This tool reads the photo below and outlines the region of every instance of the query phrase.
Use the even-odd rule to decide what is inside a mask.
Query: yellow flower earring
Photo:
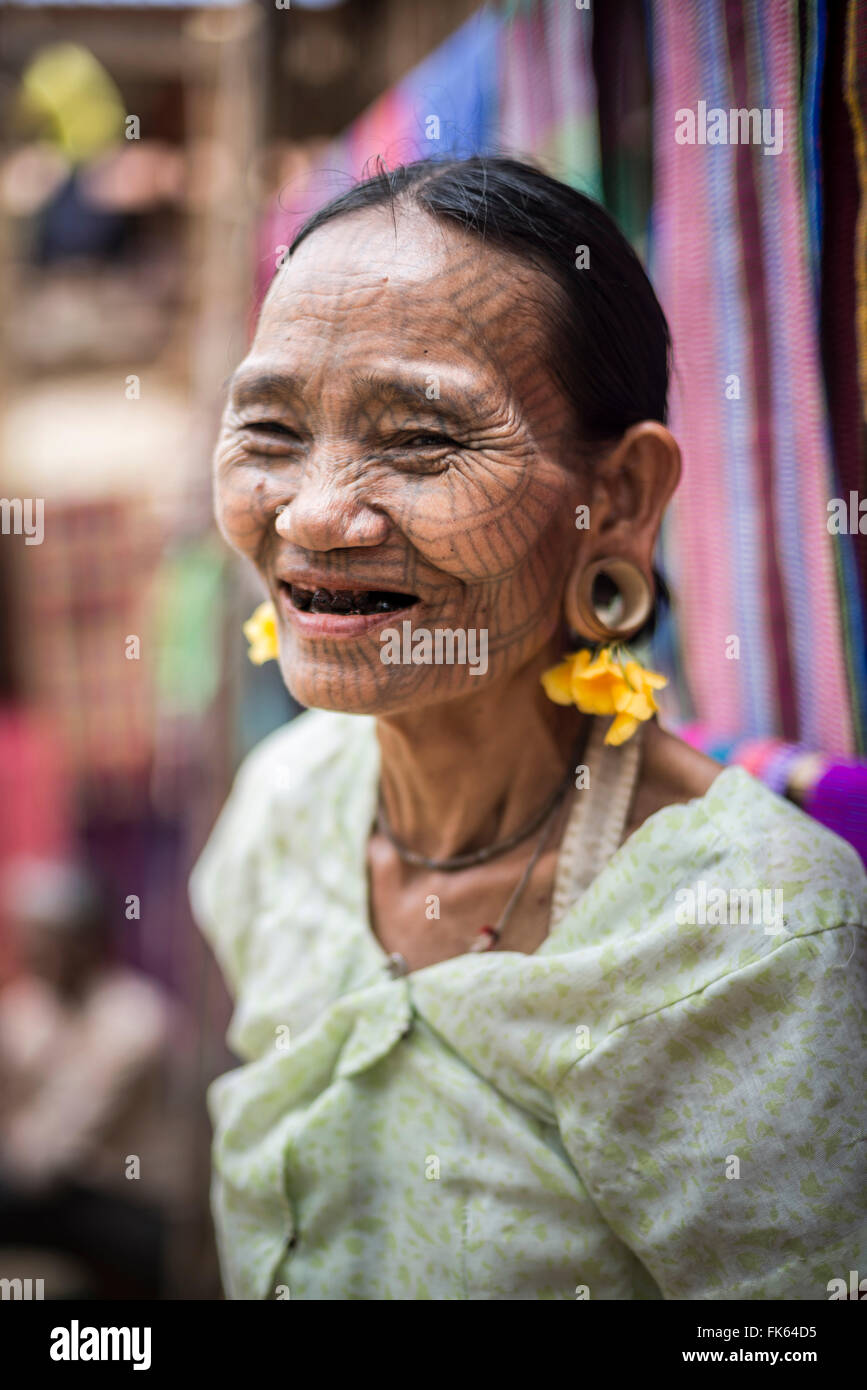
[[[658,709],[653,692],[667,685],[666,677],[642,667],[631,655],[622,640],[638,631],[652,612],[652,591],[640,570],[624,559],[601,560],[586,568],[571,585],[566,597],[567,617],[571,627],[596,639],[596,650],[584,648],[566,657],[562,662],[542,674],[542,684],[550,700],[562,705],[575,704],[582,713],[615,716],[605,735],[604,743],[619,746],[634,734],[639,724],[651,718]]]
[[[248,658],[253,664],[260,665],[279,656],[276,614],[274,606],[269,600],[259,605],[248,620],[242,626],[242,630],[249,643]]]

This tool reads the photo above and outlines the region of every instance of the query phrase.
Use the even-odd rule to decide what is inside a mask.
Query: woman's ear
[[[598,623],[594,585],[596,571],[602,569],[604,579],[620,593],[620,621],[631,627],[640,627],[652,606],[654,589],[653,558],[662,515],[679,481],[681,466],[680,448],[667,428],[654,420],[633,425],[611,451],[593,462],[588,526],[584,532],[564,589],[565,618],[572,631],[601,642],[607,630]]]
[[[645,421],[632,426],[613,449],[596,461],[593,467],[593,500],[590,505],[589,547],[584,556],[585,561],[611,554],[623,555],[649,571],[663,513],[679,481],[681,470],[681,456],[678,444],[668,429],[658,421]]]

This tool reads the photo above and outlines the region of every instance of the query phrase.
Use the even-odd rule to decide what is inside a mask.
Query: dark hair
[[[427,159],[389,169],[379,159],[374,173],[327,203],[303,224],[290,244],[289,256],[316,230],[346,213],[409,202],[437,218],[458,224],[491,246],[513,253],[549,277],[562,293],[538,308],[546,317],[552,370],[574,409],[584,448],[593,452],[602,444],[617,441],[630,426],[646,419],[666,421],[671,339],[665,316],[638,257],[609,214],[596,201],[530,164],[510,157],[477,155],[464,159]],[[586,268],[576,267],[581,248],[586,248]],[[667,592],[657,576],[661,596]]]

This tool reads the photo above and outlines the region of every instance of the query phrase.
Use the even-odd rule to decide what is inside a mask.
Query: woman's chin
[[[456,668],[437,669],[432,680],[430,669],[415,667],[388,667],[374,673],[369,669],[359,669],[348,665],[330,669],[326,664],[292,661],[288,654],[281,664],[281,672],[288,691],[296,701],[304,707],[361,715],[386,716],[412,712],[468,694],[474,694],[485,682],[462,681]]]
[[[413,703],[413,694],[404,691],[403,700],[396,689],[388,690],[388,681],[377,681],[369,670],[358,670],[350,666],[331,668],[325,665],[287,660],[280,665],[284,681],[291,696],[304,707],[344,713],[374,715],[391,712],[394,707],[405,708]]]

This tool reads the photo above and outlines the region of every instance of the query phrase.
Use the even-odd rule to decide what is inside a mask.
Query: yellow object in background
[[[72,164],[80,164],[98,156],[123,138],[126,113],[121,94],[111,76],[87,48],[73,43],[62,43],[43,48],[26,68],[21,85],[21,113],[47,124],[49,128],[46,133]]]
[[[249,643],[248,659],[256,665],[261,665],[279,656],[276,621],[276,614],[273,605],[269,600],[259,605],[252,615],[242,626],[242,630]]]

